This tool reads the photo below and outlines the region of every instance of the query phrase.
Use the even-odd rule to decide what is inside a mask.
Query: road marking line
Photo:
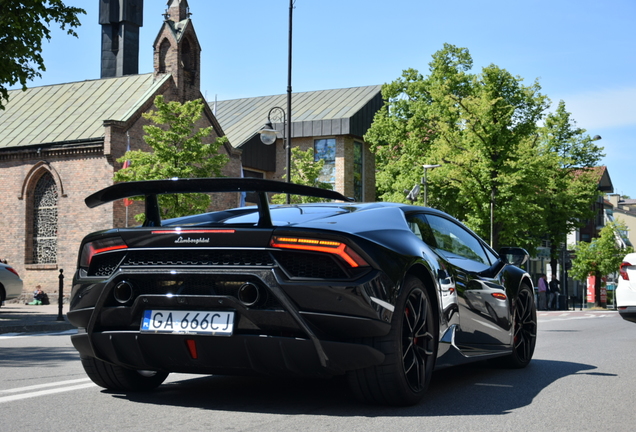
[[[63,381],[34,385],[4,390],[0,390],[0,393],[14,393],[23,392],[50,387],[65,385],[74,384],[82,382],[86,382],[90,381],[90,378],[81,378],[83,379],[78,379]]]
[[[73,334],[77,333],[77,329],[70,329],[72,330],[60,331],[49,332],[33,333],[10,333],[0,334],[0,340],[5,339],[13,339],[31,337],[51,336],[58,335],[66,335]]]
[[[559,318],[552,318],[548,316],[543,316],[539,317],[541,318],[540,322],[548,322],[561,321],[576,320],[589,319],[606,318],[610,318],[613,316],[611,315],[587,315],[583,316],[575,316]]]
[[[42,396],[58,393],[77,390],[88,388],[96,386],[96,384],[92,383],[84,384],[53,389],[43,390],[34,392],[15,395],[0,397],[0,404],[2,403],[11,402],[19,400]]]

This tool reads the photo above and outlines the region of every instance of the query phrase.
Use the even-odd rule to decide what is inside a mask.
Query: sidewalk
[[[68,304],[64,304],[62,310],[62,316],[63,320],[58,321],[59,311],[58,303],[46,305],[26,305],[22,303],[14,303],[6,302],[0,309],[0,334],[13,333],[62,331],[76,328],[67,321],[66,314],[68,310]]]
[[[26,305],[22,303],[12,303],[6,302],[0,309],[0,334],[13,333],[27,333],[57,331],[63,331],[76,328],[67,321],[66,312],[68,312],[68,304],[63,304],[62,313],[63,320],[58,321],[59,311],[59,307],[57,303],[48,305]],[[605,313],[618,311],[613,309],[593,310],[584,308],[581,312],[578,308],[574,310],[538,311],[536,312],[542,316],[576,312],[580,313],[601,312]]]

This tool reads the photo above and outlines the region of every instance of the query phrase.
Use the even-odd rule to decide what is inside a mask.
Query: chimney
[[[143,24],[143,0],[99,0],[99,23],[102,27],[101,78],[125,76],[138,73],[139,51],[139,29]]]

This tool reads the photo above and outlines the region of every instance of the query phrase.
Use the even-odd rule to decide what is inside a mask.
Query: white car
[[[618,279],[618,284],[616,290],[616,301],[619,313],[626,320],[636,322],[636,253],[631,253],[626,255],[620,266],[620,275]]]
[[[7,264],[0,263],[0,307],[5,300],[10,300],[18,297],[21,295],[23,287],[23,282],[20,278],[16,270]]]

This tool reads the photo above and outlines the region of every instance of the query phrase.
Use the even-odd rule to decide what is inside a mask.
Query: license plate
[[[184,333],[207,334],[217,336],[231,336],[233,332],[234,312],[228,311],[201,311],[145,310],[140,331],[145,332],[178,333]]]

